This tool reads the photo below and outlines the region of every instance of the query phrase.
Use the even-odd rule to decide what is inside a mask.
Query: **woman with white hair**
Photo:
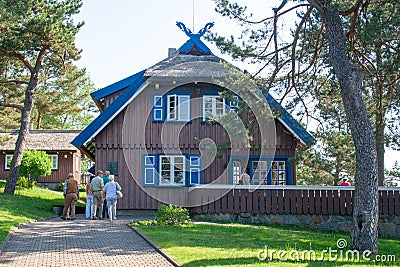
[[[116,216],[116,206],[118,197],[117,195],[117,191],[121,190],[121,189],[120,185],[116,182],[115,183],[115,179],[114,175],[110,175],[109,178],[109,182],[105,185],[104,190],[105,196],[106,194],[106,198],[108,209],[109,220],[111,221],[117,219]]]

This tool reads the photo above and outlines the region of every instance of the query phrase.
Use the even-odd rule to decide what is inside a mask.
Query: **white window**
[[[52,165],[51,169],[53,170],[57,170],[58,168],[58,155],[56,154],[52,155],[49,155],[49,157],[51,161]]]
[[[252,163],[253,175],[252,180],[252,184],[256,185],[267,184],[267,178],[268,170],[267,165],[268,167],[267,161],[253,161]]]
[[[9,170],[11,165],[11,160],[12,162],[13,155],[8,154],[6,155],[5,156],[5,163],[4,167],[5,165],[5,170]]]
[[[286,185],[286,178],[285,165],[285,161],[272,161],[271,172],[271,185]]]
[[[183,156],[170,156],[166,155],[164,156],[160,156],[160,185],[184,185],[185,183],[185,157]]]
[[[239,161],[233,161],[233,184],[239,184],[240,182],[241,172],[242,174],[241,167],[241,162]]]
[[[188,95],[168,95],[167,98],[167,121],[189,121],[190,119],[190,96]]]
[[[216,95],[212,95],[214,96],[203,96],[203,115],[204,119],[212,119],[218,117],[220,117],[226,114],[227,107],[225,104],[225,100],[223,97]]]

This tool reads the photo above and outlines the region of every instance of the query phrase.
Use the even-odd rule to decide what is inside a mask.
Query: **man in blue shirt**
[[[104,218],[107,217],[108,219],[108,211],[107,202],[105,198],[104,200],[102,213],[102,217]],[[110,172],[109,171],[105,171],[104,174],[103,179],[104,187],[109,181]]]

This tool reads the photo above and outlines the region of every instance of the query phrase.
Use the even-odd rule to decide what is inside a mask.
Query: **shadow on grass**
[[[204,266],[241,266],[245,265],[266,266],[305,266],[310,267],[333,266],[377,266],[372,262],[348,261],[341,262],[337,261],[327,261],[329,260],[321,261],[281,261],[277,260],[269,261],[261,261],[255,258],[238,257],[240,258],[229,258],[209,259],[195,260],[181,265],[185,267]],[[395,266],[388,263],[378,266]]]

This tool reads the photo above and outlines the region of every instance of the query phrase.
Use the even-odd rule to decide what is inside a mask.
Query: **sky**
[[[113,1],[105,0],[84,0],[82,10],[76,17],[76,21],[82,21],[86,23],[77,35],[76,44],[82,51],[82,56],[77,65],[86,69],[95,85],[99,89],[125,78],[153,65],[167,57],[169,48],[178,48],[187,41],[188,37],[176,25],[177,20],[182,22],[193,31],[197,32],[209,22],[215,22],[212,31],[225,36],[237,36],[240,32],[239,26],[234,21],[224,17],[214,11],[215,7],[214,1],[208,0],[117,0]],[[279,6],[281,0],[238,0],[237,3],[245,3],[249,8],[249,12],[254,13],[254,19],[261,18],[256,16],[269,16],[273,14],[272,7]],[[228,55],[222,55],[214,45],[204,41],[214,54],[227,60],[240,68],[255,72],[255,66],[240,62],[231,61]],[[385,168],[391,168],[396,160],[400,160],[400,152],[388,151],[385,155]],[[291,21],[283,21],[283,26],[291,24]]]

